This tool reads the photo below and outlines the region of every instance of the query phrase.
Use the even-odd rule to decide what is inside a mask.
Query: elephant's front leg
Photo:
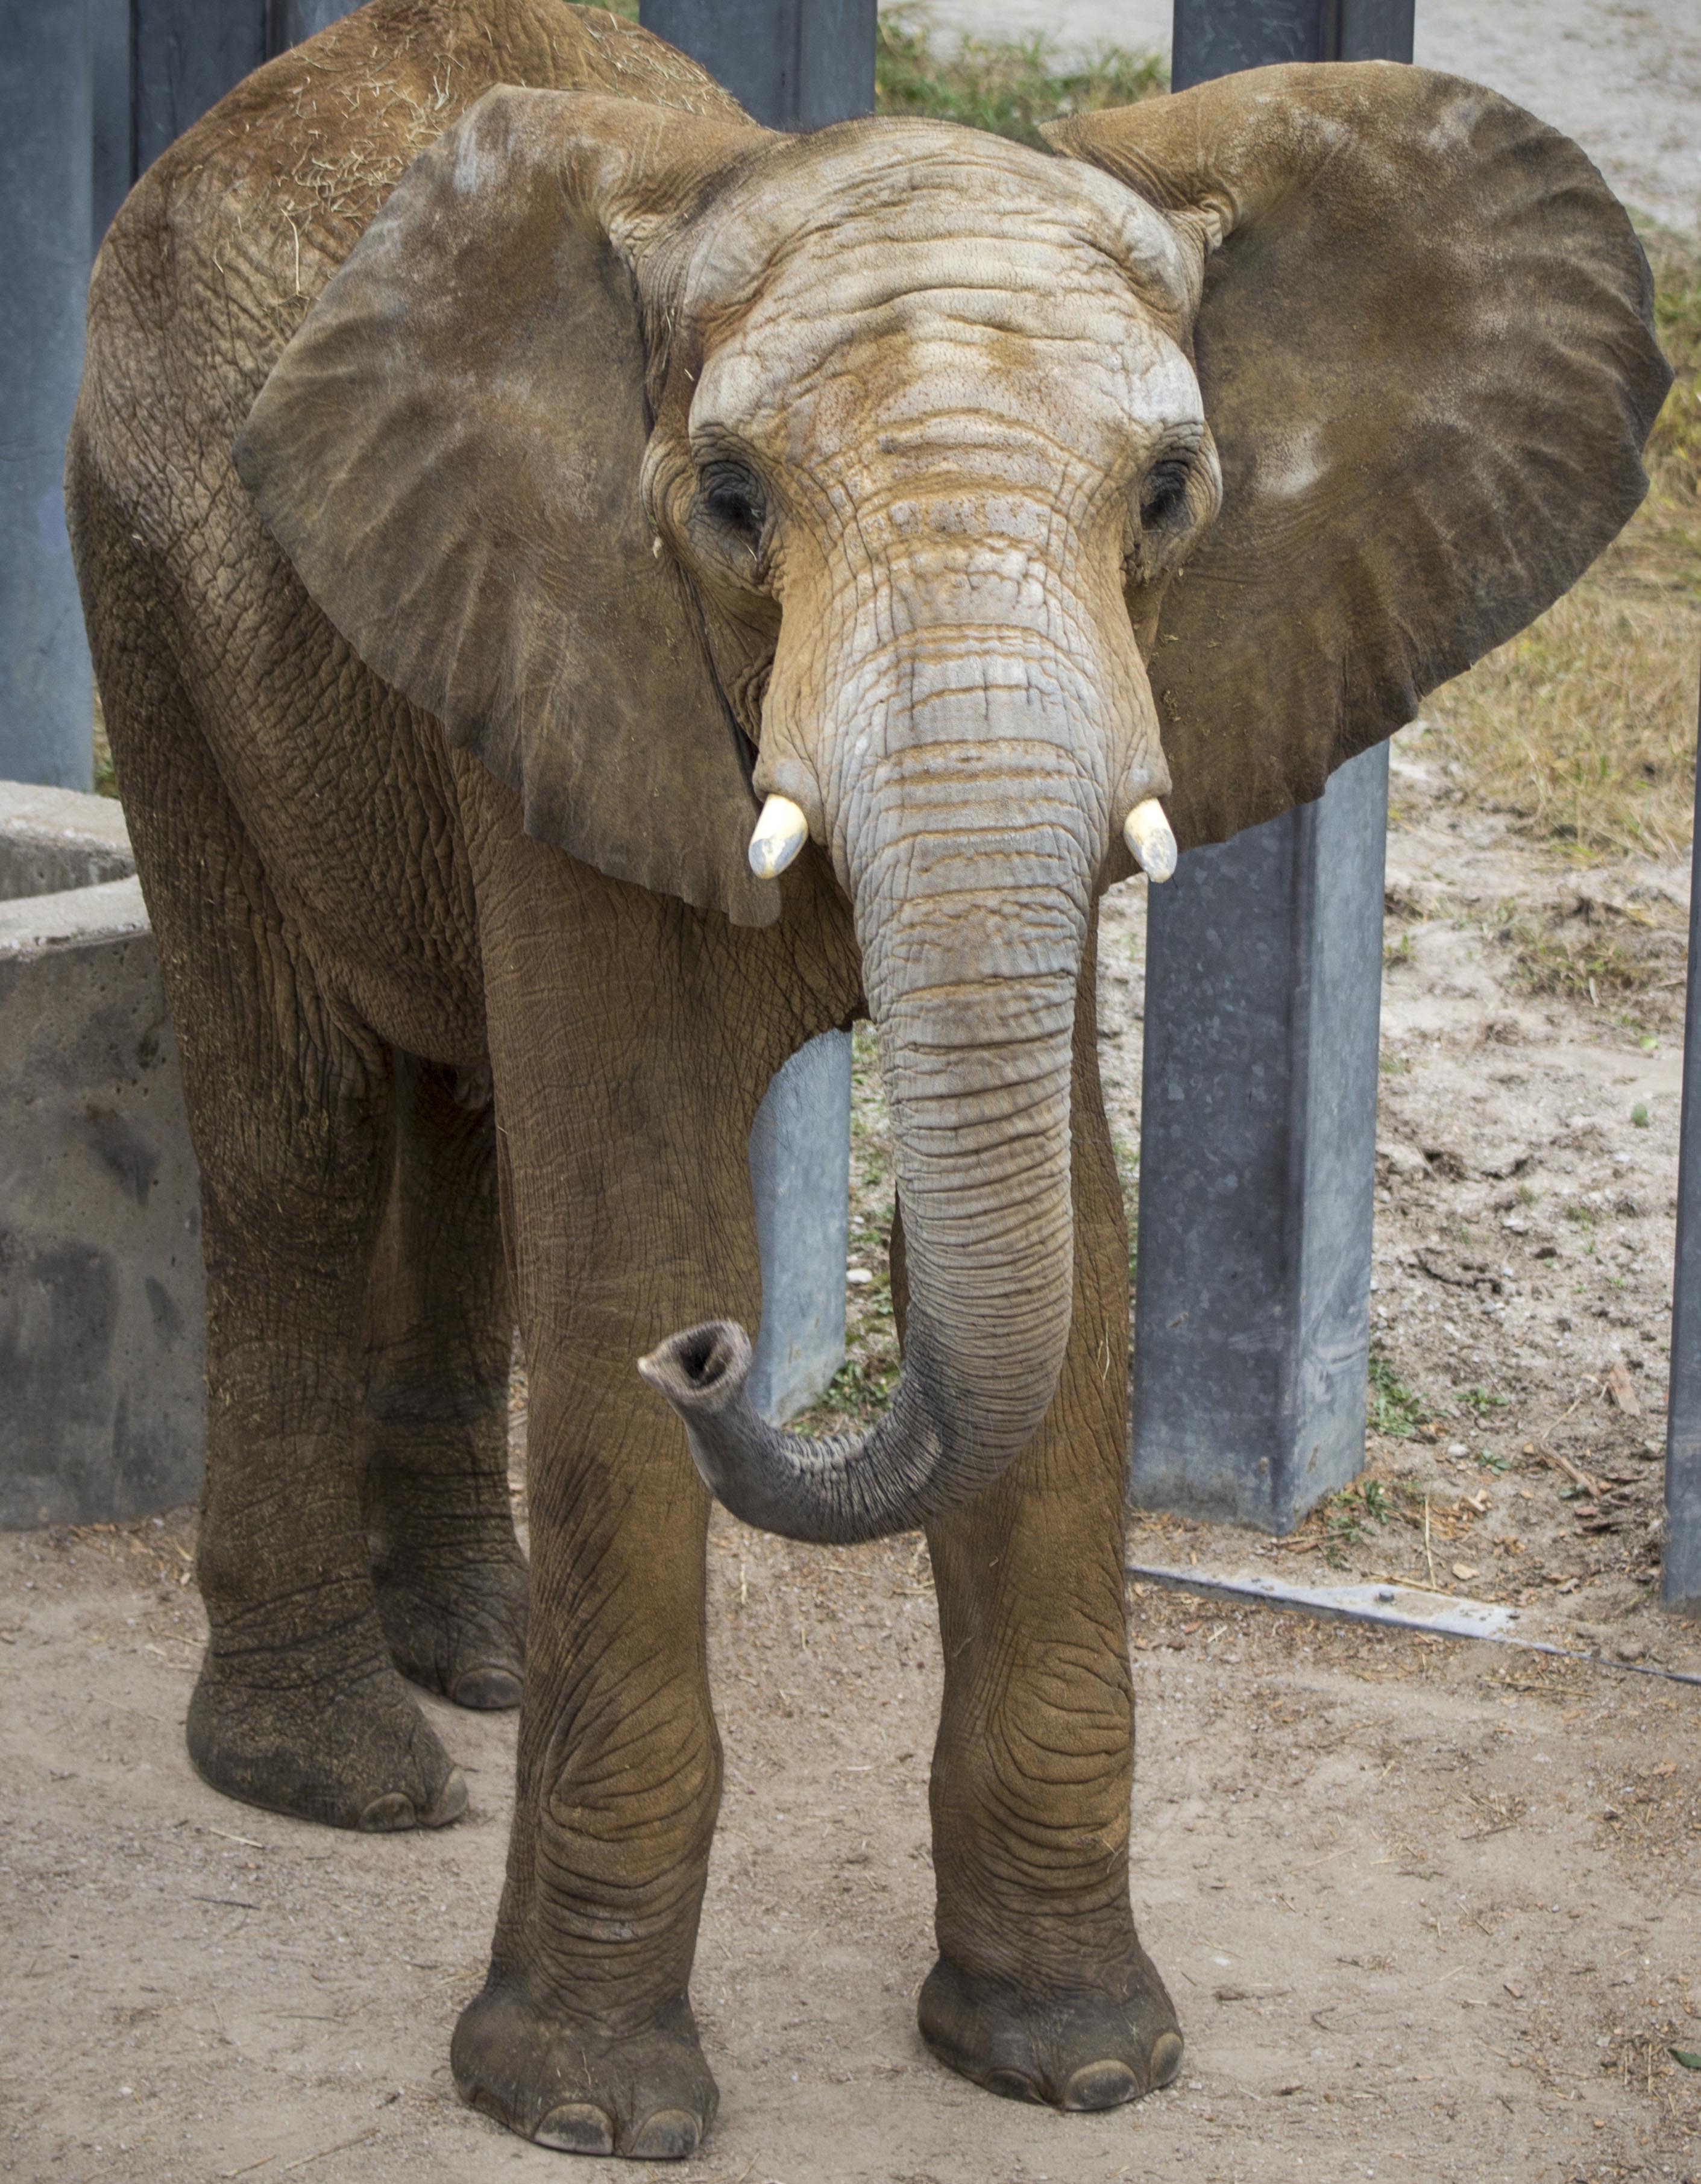
[[[931,1784],[940,1957],[920,1996],[920,2029],[941,2060],[999,2094],[1078,2109],[1113,2107],[1171,2081],[1183,2047],[1171,1999],[1137,1937],[1129,1895],[1128,1846],[1133,1758],[1133,1710],[1125,1633],[1124,1554],[1128,1301],[1127,1234],[1097,1074],[1091,985],[1085,980],[1074,1034],[1073,1156],[1076,1262],[1072,1333],[1057,1394],[1039,1435],[995,1488],[929,1529],[945,1664],[944,1705]]]
[[[465,2097],[523,2136],[559,2148],[653,2158],[688,2157],[714,2114],[717,2089],[698,2043],[688,1992],[722,1774],[706,1669],[705,1557],[708,1502],[673,1415],[638,1376],[634,1361],[666,1334],[728,1306],[754,1317],[757,1281],[746,1142],[770,1062],[758,1019],[728,1036],[729,1010],[752,1007],[762,990],[713,951],[732,944],[680,905],[614,883],[519,837],[517,806],[489,793],[474,842],[502,1170],[502,1220],[528,1368],[531,1610],[520,1726],[516,1814],[490,1974],[454,2037],[454,2074]]]
[[[521,1713],[516,1800],[506,1880],[487,1986],[460,2018],[452,2053],[462,2095],[520,2134],[555,2148],[666,2159],[693,2153],[715,2109],[717,2092],[699,2045],[688,1990],[722,1778],[705,1669],[704,1562],[707,1503],[668,1418],[632,1371],[650,1322],[603,1314],[532,1349],[529,1458],[533,1606]]]

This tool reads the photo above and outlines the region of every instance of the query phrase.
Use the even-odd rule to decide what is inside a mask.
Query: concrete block
[[[151,933],[117,804],[72,792],[0,783],[0,1526],[115,1520],[163,1510],[198,1496],[204,1435],[204,1318],[198,1170],[188,1137],[176,1048]]]
[[[113,799],[30,784],[0,781],[0,902],[52,894],[134,876],[135,863],[121,808]]]

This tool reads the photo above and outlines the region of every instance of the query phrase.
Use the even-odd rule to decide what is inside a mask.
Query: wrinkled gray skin
[[[757,131],[702,74],[628,24],[552,0],[377,0],[240,86],[143,178],[100,254],[67,488],[105,717],[176,1024],[203,1185],[209,1424],[198,1568],[211,1633],[187,1727],[195,1766],[227,1795],[336,1826],[443,1825],[467,1792],[404,1678],[478,1706],[521,1702],[514,1825],[488,1979],[454,2036],[462,2094],[540,2145],[658,2159],[691,2154],[716,2109],[688,1990],[722,1777],[705,1640],[706,1478],[734,1511],[801,1538],[850,1540],[924,1521],[937,1584],[945,1683],[931,1785],[938,1951],[917,2013],[934,2053],[991,2091],[1072,2109],[1113,2108],[1174,2077],[1182,2042],[1128,1898],[1133,1731],[1121,1551],[1127,1397],[1127,1236],[1096,1072],[1091,908],[1132,805],[1167,796],[1184,850],[1286,810],[1572,581],[1641,496],[1640,447],[1666,382],[1648,332],[1646,270],[1620,212],[1572,146],[1474,86],[1381,68],[1270,71],[1061,127],[1057,160],[962,130],[869,121],[795,142]],[[746,1145],[772,1072],[815,1033],[872,1013],[894,1113],[905,1374],[890,1415],[854,1446],[773,1436],[743,1401],[744,1335],[761,1309]],[[509,1517],[505,1386],[516,1318],[530,1373],[528,1573]],[[761,794],[800,805],[814,843],[775,885],[745,863]]]

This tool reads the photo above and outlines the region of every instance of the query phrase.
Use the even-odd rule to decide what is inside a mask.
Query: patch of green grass
[[[112,753],[107,733],[101,699],[98,689],[94,693],[92,705],[93,789],[96,794],[117,800],[119,792]]]
[[[1511,951],[1513,973],[1517,983],[1531,994],[1557,994],[1599,1008],[1604,997],[1642,996],[1670,970],[1669,961],[1627,943],[1630,939],[1587,924],[1570,928],[1527,912],[1519,912],[1497,928],[1494,937]]]
[[[871,1023],[856,1024],[853,1034],[850,1128],[850,1259],[871,1274],[869,1283],[847,1287],[845,1303],[845,1362],[822,1396],[790,1423],[795,1430],[818,1435],[865,1428],[883,1409],[899,1376],[900,1356],[889,1266],[895,1202],[889,1116],[879,1075],[878,1039]]]
[[[1358,1542],[1364,1535],[1354,1505],[1336,1503],[1329,1507],[1325,1513],[1323,1552],[1325,1561],[1332,1567],[1341,1568],[1347,1567],[1346,1548]]]
[[[859,1355],[849,1357],[817,1401],[789,1422],[790,1430],[814,1435],[865,1427],[882,1410],[896,1384],[899,1374],[899,1362],[895,1352],[872,1357]]]
[[[1161,58],[1108,45],[1075,64],[1065,64],[1043,34],[1017,41],[941,39],[923,7],[900,4],[880,17],[876,63],[877,110],[883,114],[940,119],[988,131],[1036,147],[1043,147],[1038,124],[1056,117],[1132,104],[1167,89],[1167,72]]]
[[[1458,1400],[1479,1419],[1484,1418],[1494,1410],[1509,1407],[1509,1399],[1502,1396],[1492,1394],[1478,1385],[1462,1392]]]
[[[1414,1435],[1428,1408],[1423,1398],[1400,1381],[1390,1360],[1373,1353],[1369,1362],[1369,1423],[1374,1429],[1391,1438],[1410,1438]]]

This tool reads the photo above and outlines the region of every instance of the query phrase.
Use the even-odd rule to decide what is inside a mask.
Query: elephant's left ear
[[[1104,168],[1167,213],[1208,253],[1193,339],[1202,397],[1224,473],[1222,514],[1164,598],[1151,668],[1175,790],[1169,805],[1184,846],[1220,839],[1321,793],[1329,771],[1415,716],[1421,696],[1519,631],[1570,586],[1622,526],[1647,490],[1640,454],[1671,378],[1652,333],[1651,278],[1625,213],[1577,146],[1488,90],[1426,70],[1377,63],[1255,70],[1146,104],[1071,119],[1046,130],[1056,148]]]
[[[281,354],[233,450],[238,473],[315,602],[376,673],[435,716],[522,800],[526,831],[611,875],[758,926],[778,916],[778,889],[749,870],[746,848],[756,814],[747,750],[711,671],[696,604],[676,566],[656,554],[640,499],[640,470],[649,432],[641,246],[769,140],[734,109],[706,116],[609,96],[499,86],[488,92],[415,161]]]

